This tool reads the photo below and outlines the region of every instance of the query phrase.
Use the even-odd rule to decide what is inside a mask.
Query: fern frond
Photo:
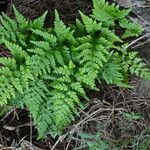
[[[125,18],[123,17],[127,16],[130,11],[131,10],[120,10],[118,5],[115,5],[114,3],[110,5],[109,4],[109,3],[104,0],[93,0],[93,10],[92,17],[99,21],[100,21],[104,22],[107,26],[112,25],[114,24],[114,20],[120,19],[121,18]]]
[[[46,94],[48,91],[48,90],[44,84],[42,80],[41,82],[40,80],[36,82],[30,82],[29,88],[25,91],[24,96],[22,100],[23,102],[27,107],[28,108],[29,108],[31,113],[33,117],[35,122],[37,122],[38,115],[40,108],[41,104],[45,102],[44,101],[46,98],[45,92]]]
[[[57,44],[56,43],[57,38],[52,34],[49,33],[45,31],[37,30],[39,29],[34,30],[32,29],[33,32],[37,35],[42,36],[40,37],[45,38],[43,39],[49,43],[53,44]]]
[[[15,90],[13,86],[12,86],[10,82],[6,77],[7,76],[1,75],[0,82],[0,105],[2,106],[7,104],[7,101],[13,97],[15,97]],[[1,70],[0,68],[0,75],[2,71]]]
[[[42,29],[42,28],[44,24],[45,18],[47,14],[47,12],[45,12],[42,16],[38,18],[33,21],[28,21],[15,7],[14,5],[13,8],[16,17],[16,21],[13,20],[7,16],[3,13],[0,17],[0,23],[1,21],[0,30],[0,42],[3,43],[2,39],[3,39],[7,40],[11,42],[18,43],[18,45],[27,47],[28,46],[27,42],[33,38],[33,34],[31,37],[31,31],[29,30],[36,29]]]
[[[52,95],[53,107],[54,121],[59,131],[65,128],[69,123],[70,125],[71,120],[74,120],[74,113],[75,115],[79,115],[79,114],[76,107],[77,105],[81,105],[81,103],[79,97],[80,96],[85,96],[85,92],[82,86],[83,85],[78,82],[74,81],[73,77],[75,69],[76,69],[75,64],[74,66],[73,62],[70,62],[68,66],[64,66],[59,68],[57,68],[57,70],[53,72],[56,73],[58,77],[54,79],[54,80],[51,85],[55,89],[52,91]],[[63,76],[63,81],[62,79]],[[79,91],[81,92],[78,92]]]
[[[94,19],[94,22],[93,19],[85,15],[80,11],[81,12],[79,12],[83,21],[87,32],[89,33],[94,32],[102,30],[101,29],[102,24],[101,23],[97,23]]]
[[[16,22],[5,14],[6,13],[2,13],[1,18],[1,22],[3,26],[5,29],[10,30],[12,29],[17,31],[18,27]],[[12,27],[7,29],[7,26]]]
[[[116,61],[117,59],[115,61],[115,56],[111,61],[111,58],[108,62],[100,72],[99,76],[99,80],[104,80],[107,84],[111,84],[116,85],[119,87],[123,87],[127,88],[131,87],[126,83],[124,83],[124,81],[125,77],[123,73],[125,73],[122,70],[122,66],[120,65],[118,61]]]
[[[42,29],[43,25],[44,27],[44,24],[48,11],[46,11],[42,16],[36,19],[32,22],[30,22],[30,27],[33,29],[40,29],[38,30]]]
[[[96,79],[100,68],[103,67],[103,63],[106,63],[109,52],[107,51],[109,50],[108,47],[103,47],[102,43],[104,45],[110,41],[110,43],[114,43],[112,42],[118,40],[120,41],[120,39],[112,33],[107,30],[103,30],[100,34],[99,36],[95,37],[95,35],[79,37],[77,40],[78,40],[79,44],[73,51],[79,54],[76,54],[77,62],[82,66],[79,70],[79,72],[76,76],[77,80],[93,88],[95,87],[95,79]],[[112,35],[113,39],[109,39],[111,38],[107,34]],[[92,73],[92,77],[91,75]]]
[[[0,19],[2,26],[3,24],[3,29],[6,30],[10,30],[11,28],[11,26],[8,22],[7,24],[7,20],[6,20],[1,16],[0,15]]]
[[[137,56],[137,52],[128,52],[128,54],[126,54],[125,58],[123,59],[125,59],[122,64],[125,71],[128,72],[130,72],[133,76],[135,73],[135,75],[145,79],[148,79],[149,81],[150,77],[150,70],[147,66],[142,60],[142,59]]]
[[[1,74],[0,81],[0,105],[6,105],[9,99],[10,100],[11,98],[15,98],[15,94],[16,90],[21,93],[23,93],[23,87],[22,87],[20,79],[14,75],[16,74],[13,73],[14,69],[13,71],[8,68],[9,67],[1,67],[0,70],[0,76]]]
[[[74,31],[71,31],[71,28],[66,26],[63,22],[62,19],[61,21],[57,11],[55,9],[55,15],[54,28],[54,32],[55,32],[57,37],[60,43],[61,42],[66,40],[71,41],[75,40],[74,39],[73,34]]]
[[[0,30],[0,37],[1,41],[0,42],[2,45],[3,41],[2,39],[11,39],[11,41],[16,42],[17,41],[16,38],[16,34],[15,36],[14,31],[16,31],[18,27],[17,28],[17,23],[15,21],[8,17],[3,13],[2,14],[0,17],[0,23],[1,21]]]
[[[25,32],[28,33],[25,31],[30,30],[26,27],[28,27],[28,21],[16,10],[14,6],[13,6],[16,16],[16,20],[17,21],[13,20],[3,13],[2,14],[0,17],[0,23],[1,21],[0,30],[0,42],[3,43],[3,39],[7,40],[11,42],[16,43],[20,45],[20,44],[24,46],[26,46],[26,41],[27,35],[23,33]]]
[[[57,48],[57,45],[53,43],[52,45],[50,42],[44,41],[30,41],[34,46],[34,47],[35,48],[31,49],[26,50],[33,56],[29,56],[27,59],[27,64],[32,71],[35,76],[41,75],[44,74],[50,73],[52,68],[55,69],[58,64],[62,66],[63,64],[64,66],[65,62],[64,58],[65,58],[63,54],[64,54],[66,50],[63,49],[65,48],[59,49],[60,47]],[[54,42],[56,42],[55,40]]]
[[[28,89],[29,83],[30,81],[34,81],[34,77],[31,70],[25,65],[27,64],[20,66],[20,72],[19,70],[20,74],[19,79],[21,80],[21,84],[24,89]]]
[[[1,64],[6,67],[11,68],[9,69],[15,70],[17,65],[16,62],[17,61],[13,58],[11,58],[7,57],[9,58],[5,57],[0,57],[0,64]]]
[[[14,44],[8,41],[4,40],[5,45],[11,52],[11,53],[16,61],[20,64],[24,62],[26,57],[27,57],[27,53],[24,51],[23,50],[21,47],[16,44]]]
[[[13,8],[16,18],[18,27],[21,29],[24,29],[28,27],[29,23],[29,21],[16,9],[14,5],[13,4]]]
[[[122,42],[122,40],[116,35],[114,34],[116,33],[114,33],[107,28],[102,28],[101,32],[101,36],[107,40],[108,41],[112,43],[117,42]]]
[[[50,106],[48,101],[48,97],[46,96],[49,91],[46,86],[44,82],[41,80],[36,81],[38,82],[30,82],[30,84],[29,89],[26,90],[23,97],[22,101],[30,111],[31,114],[34,121],[34,123],[38,130],[39,135],[38,138],[46,137],[46,136],[48,129],[50,129],[52,130],[53,121],[52,120],[52,113],[51,106]]]
[[[32,72],[34,75],[35,76],[36,76],[49,73],[51,72],[51,61],[53,61],[52,59],[54,59],[51,55],[51,57],[50,56],[47,58],[48,57],[44,57],[46,56],[44,52],[42,56],[40,55],[35,54],[35,55],[32,56],[27,58],[26,64],[27,64],[30,70],[32,70]],[[52,58],[50,59],[52,60],[47,59],[50,58]]]
[[[35,45],[35,47],[43,49],[44,51],[48,51],[50,48],[50,46],[48,42],[44,41],[30,41],[31,43]]]
[[[108,41],[106,38],[102,37],[101,36],[98,40],[98,43],[102,45],[104,47],[109,51],[112,49],[116,49],[117,47],[113,44],[115,43],[110,42],[113,40],[114,41],[113,39]],[[108,37],[105,35],[104,35],[104,36]],[[115,39],[118,40],[118,38]]]
[[[46,138],[46,136],[50,134],[51,136],[55,138],[56,135],[60,135],[60,131],[57,130],[55,124],[54,125],[53,114],[51,100],[52,99],[48,98],[46,99],[48,100],[43,103],[41,103],[40,108],[38,112],[37,121],[36,120],[35,125],[38,130],[38,139],[45,138]]]
[[[38,48],[43,50],[46,53],[44,54],[49,56],[47,57],[51,57],[51,60],[48,61],[51,61],[52,66],[54,69],[55,65],[53,64],[57,64],[57,63],[61,65],[65,65],[64,64],[69,62],[71,58],[70,49],[69,51],[69,46],[70,44],[65,46],[61,44],[63,43],[61,42],[57,42],[58,39],[60,39],[56,36],[50,33],[42,31],[36,30],[32,30],[35,34],[41,36],[43,39],[43,41],[30,41],[30,42],[35,45],[34,46]],[[31,50],[32,49],[28,50],[31,51]],[[35,51],[34,49],[33,51]]]
[[[134,22],[131,22],[125,18],[121,19],[119,22],[121,27],[125,29],[126,29],[124,34],[123,34],[122,38],[132,37],[133,36],[137,37],[138,36],[143,32],[143,28],[138,24]]]
[[[78,19],[76,19],[76,23],[73,29],[75,30],[75,35],[80,36],[84,36],[85,34],[85,27],[83,23],[81,23],[83,22]]]

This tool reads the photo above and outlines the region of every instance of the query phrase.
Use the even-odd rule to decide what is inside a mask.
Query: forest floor
[[[85,145],[85,139],[81,140],[82,138],[81,133],[87,133],[83,136],[90,136],[90,140],[101,142],[103,148],[109,145],[112,150],[146,150],[150,149],[150,82],[133,77],[131,77],[130,81],[134,88],[133,90],[118,88],[104,84],[98,84],[99,92],[88,91],[88,94],[91,100],[87,105],[85,110],[80,110],[81,117],[76,119],[76,121],[66,130],[65,134],[58,138],[58,136],[54,139],[50,137],[41,141],[37,140],[37,132],[33,125],[32,121],[27,110],[23,110],[14,108],[4,116],[0,117],[0,150],[72,150],[78,147],[79,150],[89,150]],[[9,16],[14,17],[12,10],[12,4],[14,4],[18,10],[22,12],[28,19],[32,19],[36,18],[42,14],[47,10],[49,11],[45,24],[47,26],[51,26],[54,18],[54,9],[57,9],[61,17],[65,23],[72,23],[79,15],[78,10],[80,10],[87,14],[91,13],[92,4],[91,0],[21,0],[0,0],[0,11],[8,14]],[[123,0],[115,0],[122,7],[132,7],[132,13],[129,19],[139,22],[145,30],[142,36],[137,39],[129,41],[131,49],[137,50],[140,54],[146,63],[150,66],[150,1],[134,0],[127,0],[125,4]],[[0,54],[5,55],[0,45]],[[100,133],[96,139],[96,133]],[[108,1],[113,3],[113,0]]]

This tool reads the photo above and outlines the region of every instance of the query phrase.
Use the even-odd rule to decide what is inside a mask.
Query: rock
[[[119,5],[124,7],[125,8],[131,8],[134,4],[133,0],[115,0]]]
[[[148,98],[150,101],[150,81],[149,80],[145,80],[141,79],[143,80],[138,81],[135,86],[135,93],[137,93],[137,95],[141,96],[139,95],[143,95],[145,98],[145,100],[146,98],[148,103]]]

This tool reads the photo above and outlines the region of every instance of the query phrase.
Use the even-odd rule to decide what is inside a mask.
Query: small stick
[[[123,50],[124,50],[130,47],[135,44],[139,41],[143,39],[149,35],[150,35],[150,33],[148,33],[138,38],[133,41],[128,45],[123,48]]]
[[[136,45],[132,47],[134,49],[143,45],[150,42],[150,39],[148,39],[148,40],[142,43]]]

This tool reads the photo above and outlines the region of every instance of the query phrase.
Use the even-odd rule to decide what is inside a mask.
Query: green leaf
[[[38,30],[42,29],[43,25],[44,27],[44,24],[48,11],[46,11],[42,16],[36,19],[32,22],[30,22],[30,27],[33,29],[40,29]]]

